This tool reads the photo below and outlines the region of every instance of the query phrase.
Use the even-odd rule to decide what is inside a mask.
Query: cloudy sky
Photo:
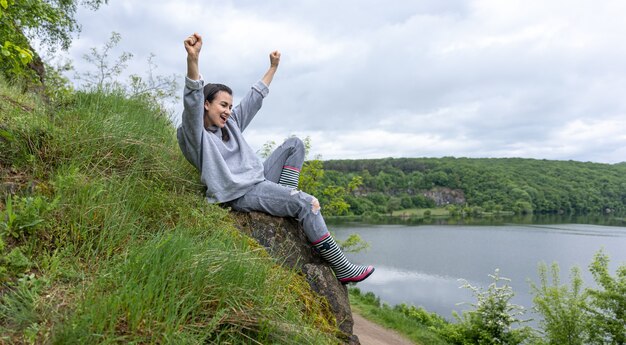
[[[313,139],[313,153],[325,159],[399,157],[518,157],[612,163],[626,161],[626,31],[626,1],[554,0],[550,1],[476,0],[394,0],[214,1],[200,0],[178,1],[169,0],[137,1],[112,0],[97,11],[80,10],[78,19],[84,29],[68,53],[79,73],[90,68],[80,57],[92,47],[102,46],[114,31],[122,35],[118,50],[135,54],[128,73],[144,73],[148,54],[156,53],[157,74],[178,74],[182,91],[187,56],[181,41],[195,31],[205,38],[199,68],[207,81],[224,83],[234,88],[236,101],[264,73],[269,64],[268,52],[278,49],[282,54],[281,64],[263,108],[245,134],[254,149],[269,140],[279,141],[292,134]]]

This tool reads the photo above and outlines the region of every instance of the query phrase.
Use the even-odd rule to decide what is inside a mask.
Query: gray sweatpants
[[[229,205],[235,210],[244,212],[259,211],[281,217],[296,217],[302,225],[305,233],[310,242],[315,243],[324,238],[328,232],[327,227],[321,214],[317,199],[310,195],[301,191],[277,184],[284,165],[301,169],[304,159],[305,151],[303,143],[300,139],[294,137],[288,139],[273,152],[264,163],[266,180],[257,184],[243,196],[230,202]]]

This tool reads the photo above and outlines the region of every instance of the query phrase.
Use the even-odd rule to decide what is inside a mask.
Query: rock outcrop
[[[353,320],[346,286],[342,285],[336,278],[331,269],[309,243],[300,225],[295,219],[275,217],[262,213],[256,212],[248,213],[232,212],[235,224],[240,231],[253,238],[266,249],[270,255],[287,267],[300,270],[305,276],[313,291],[326,298],[336,318],[339,330],[344,333],[346,341],[350,344],[359,344],[358,337],[353,334]]]
[[[445,206],[450,204],[461,205],[465,204],[466,202],[465,196],[463,191],[459,189],[451,189],[443,187],[438,187],[421,193],[426,197],[433,200],[438,207]]]

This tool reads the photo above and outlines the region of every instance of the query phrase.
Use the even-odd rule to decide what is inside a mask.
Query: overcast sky
[[[148,54],[156,53],[157,74],[178,74],[181,95],[187,57],[182,42],[190,33],[197,32],[205,38],[199,64],[206,81],[225,83],[233,88],[236,102],[268,68],[270,51],[278,49],[282,54],[281,63],[261,111],[244,134],[255,150],[268,140],[280,141],[291,134],[312,138],[313,152],[323,159],[401,157],[517,157],[614,163],[626,160],[626,10],[626,1],[553,0],[549,1],[470,0],[300,1],[240,1],[174,0],[132,1],[112,0],[97,11],[79,10],[78,20],[83,30],[68,53],[79,73],[89,68],[80,57],[90,48],[103,45],[114,30],[123,36],[118,50],[134,53],[129,73],[144,73]],[[181,106],[175,109],[178,119]]]

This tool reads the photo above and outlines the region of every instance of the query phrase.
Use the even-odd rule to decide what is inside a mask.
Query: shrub
[[[617,269],[615,277],[611,276],[608,266],[609,262],[608,256],[601,250],[595,256],[593,261],[590,266],[590,270],[598,286],[598,289],[586,289],[589,296],[589,303],[588,310],[590,314],[591,322],[591,327],[589,327],[591,344],[626,344],[626,265],[622,265]]]
[[[548,344],[571,345],[583,345],[585,340],[588,324],[588,319],[585,313],[586,303],[586,296],[583,292],[583,282],[581,278],[579,269],[575,267],[571,269],[571,287],[561,284],[559,277],[559,267],[557,263],[553,263],[551,267],[551,282],[549,282],[547,264],[541,264],[538,269],[541,285],[537,286],[531,283],[531,288],[534,295],[534,308],[543,318],[540,324]]]
[[[473,286],[466,282],[462,287],[471,290],[477,301],[473,306],[473,310],[464,312],[460,318],[458,314],[454,314],[459,322],[456,326],[457,330],[455,343],[468,344],[520,344],[531,337],[532,333],[530,327],[522,327],[514,330],[512,325],[521,324],[527,321],[519,319],[525,314],[525,309],[521,306],[510,303],[514,295],[512,288],[508,283],[508,278],[500,277],[498,268],[495,273],[489,276],[494,280],[485,291],[479,287]]]

